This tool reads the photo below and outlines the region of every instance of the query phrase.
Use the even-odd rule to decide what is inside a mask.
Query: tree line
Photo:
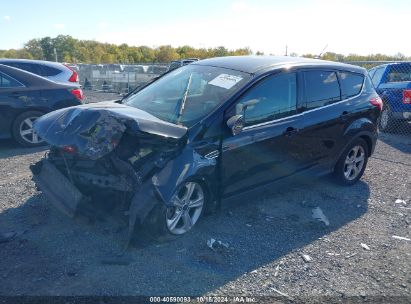
[[[196,48],[189,46],[173,47],[169,45],[165,45],[157,47],[139,46],[130,46],[126,44],[117,45],[89,40],[82,40],[76,39],[68,35],[60,35],[54,38],[47,37],[29,40],[21,49],[0,50],[0,58],[16,58],[33,59],[55,61],[57,56],[58,62],[83,63],[120,63],[124,64],[162,62],[169,62],[173,60],[188,58],[205,58],[238,55],[249,55],[254,53],[248,47],[230,50],[222,46],[213,48]],[[374,54],[362,56],[354,54],[344,55],[331,52],[322,54],[320,59],[336,61],[386,61],[411,60],[411,57],[407,57],[400,53],[394,55]],[[302,54],[303,57],[313,58],[318,57],[314,54]],[[254,55],[264,55],[264,53],[258,51]],[[290,56],[297,56],[297,53],[291,53]]]

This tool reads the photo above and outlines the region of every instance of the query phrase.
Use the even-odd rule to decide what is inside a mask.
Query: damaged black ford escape
[[[339,182],[348,185],[354,184],[363,174],[369,157],[373,152],[377,137],[377,121],[383,104],[369,80],[365,69],[355,66],[318,60],[288,57],[241,56],[202,60],[172,71],[120,101],[77,106],[49,113],[36,121],[34,130],[52,146],[45,158],[31,167],[36,185],[54,205],[71,217],[83,210],[91,212],[101,206],[121,209],[127,218],[130,238],[138,227],[154,239],[163,240],[184,234],[194,226],[205,211],[214,209],[222,199],[264,186],[281,179],[299,174],[322,175],[332,173]]]

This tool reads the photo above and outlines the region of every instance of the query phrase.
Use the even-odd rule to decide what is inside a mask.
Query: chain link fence
[[[405,135],[411,135],[411,62],[397,61],[356,61],[354,62],[345,62],[355,65],[361,66],[367,69],[376,90],[384,102],[384,106],[379,123],[379,128],[381,132],[389,133],[393,133]]]
[[[125,94],[159,76],[168,70],[168,63],[154,63],[152,64],[142,63],[140,64],[127,65],[117,64],[79,64],[69,66],[78,72],[80,79],[80,83],[85,91],[89,90],[113,93]]]

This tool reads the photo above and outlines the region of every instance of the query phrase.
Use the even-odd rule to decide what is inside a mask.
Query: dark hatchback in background
[[[161,241],[185,234],[196,224],[203,213],[214,210],[223,199],[268,186],[273,182],[298,175],[317,176],[333,173],[335,179],[344,185],[352,185],[363,175],[369,157],[373,152],[377,137],[377,122],[383,105],[371,83],[366,70],[355,66],[323,61],[289,57],[244,56],[217,58],[199,61],[172,71],[146,87],[129,95],[122,102],[87,105],[60,110],[46,115],[36,122],[35,130],[53,147],[45,158],[31,167],[35,182],[53,204],[72,217],[78,212],[95,213],[97,209],[120,210],[129,226],[129,238],[136,232]]]
[[[8,138],[12,137],[20,144],[27,147],[37,146],[43,144],[44,142],[33,129],[33,124],[35,120],[44,114],[59,109],[82,104],[83,95],[82,90],[75,85],[73,86],[59,84],[34,74],[18,69],[0,64],[0,139]]]

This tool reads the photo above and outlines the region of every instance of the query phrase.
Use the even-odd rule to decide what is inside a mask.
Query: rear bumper
[[[80,204],[87,202],[89,198],[85,196],[52,164],[47,159],[43,159],[30,167],[33,174],[33,180],[38,188],[43,192],[49,202],[50,202],[59,210],[63,213],[72,218],[74,217]]]
[[[394,119],[403,120],[411,120],[411,111],[407,111],[403,112],[394,112],[393,111],[392,116]]]

